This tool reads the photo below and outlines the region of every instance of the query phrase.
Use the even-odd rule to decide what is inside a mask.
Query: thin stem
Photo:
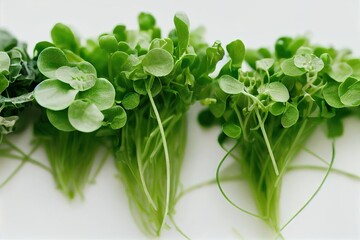
[[[317,166],[307,165],[298,165],[296,166],[289,166],[287,169],[287,171],[304,170],[323,171],[327,171],[328,169],[328,167]],[[332,168],[331,171],[333,173],[341,175],[357,181],[360,181],[360,176],[340,169],[334,168]]]
[[[268,138],[267,135],[264,125],[264,124],[259,113],[259,111],[257,107],[255,110],[256,115],[258,119],[259,125],[265,141],[270,157],[272,161],[273,166],[275,171],[275,173],[278,177],[279,173],[279,172],[274,155]]]
[[[107,150],[106,152],[100,163],[97,168],[93,176],[90,181],[91,183],[95,183],[97,177],[107,160],[110,154],[109,150],[108,152]]]
[[[17,167],[9,176],[9,177],[6,178],[5,181],[0,184],[0,189],[4,187],[15,175],[19,172],[24,165],[25,165],[26,161],[24,161],[20,163]]]
[[[294,219],[303,211],[314,198],[318,193],[321,189],[324,184],[330,173],[331,172],[335,157],[335,145],[333,140],[332,145],[332,157],[328,168],[326,173],[319,186],[309,199],[290,219],[283,227],[281,227],[280,231],[283,231],[293,220]]]
[[[237,209],[247,214],[255,217],[261,219],[265,220],[266,219],[262,216],[251,212],[247,210],[240,207],[233,202],[227,195],[223,189],[221,185],[220,178],[220,171],[223,164],[232,151],[237,147],[240,142],[238,141],[226,154],[220,162],[217,168],[216,173],[216,182],[221,193],[226,200],[233,206]]]
[[[169,208],[171,184],[170,180],[170,161],[168,147],[164,130],[159,113],[151,93],[151,91],[149,87],[146,88],[149,98],[150,102],[157,120],[162,140],[164,149],[166,168],[166,200],[163,221],[159,230],[159,234],[160,233],[164,226],[166,221],[166,217],[168,214]]]

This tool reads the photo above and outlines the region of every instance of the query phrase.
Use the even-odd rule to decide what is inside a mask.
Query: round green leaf
[[[233,138],[239,138],[241,134],[241,130],[240,126],[237,125],[232,123],[226,123],[222,125],[222,130],[228,137]]]
[[[127,119],[127,115],[125,110],[120,106],[115,106],[111,108],[104,111],[103,112],[103,113],[105,117],[105,121],[109,123],[111,128],[114,129],[119,129],[123,127],[126,123]]]
[[[37,62],[39,70],[42,74],[49,78],[54,79],[56,78],[56,73],[55,73],[57,69],[63,66],[67,66],[68,65],[68,61],[63,51],[58,48],[53,47],[49,47],[49,48],[44,49],[40,54]]]
[[[168,75],[172,70],[174,66],[174,61],[172,55],[167,51],[163,49],[156,48],[149,51],[145,56],[142,61],[142,64],[145,71],[154,76],[159,77]]]
[[[69,120],[72,126],[76,129],[82,132],[92,132],[98,129],[102,126],[102,122],[104,118],[104,116],[94,103],[82,100],[76,100],[69,106],[68,115]]]
[[[360,59],[351,59],[347,61],[347,64],[351,67],[353,71],[352,76],[353,76],[358,79],[360,79]]]
[[[173,41],[171,39],[167,38],[163,39],[156,38],[151,41],[149,49],[151,49],[149,50],[159,48],[163,49],[167,51],[171,54],[173,54],[174,50],[174,48]]]
[[[353,71],[351,67],[346,63],[340,62],[342,63],[336,63],[332,65],[330,70],[328,74],[331,78],[338,82],[342,82],[352,75]]]
[[[304,68],[306,71],[311,72],[317,72],[321,71],[324,67],[324,64],[322,60],[316,56],[312,54],[305,54],[303,55],[296,55],[294,58],[294,65],[299,68]]]
[[[143,12],[138,15],[138,21],[140,29],[146,31],[151,29],[156,25],[156,21],[154,17],[151,14]]]
[[[344,105],[349,106],[359,106],[360,104],[360,83],[357,79],[353,78],[350,77],[340,84],[338,92],[339,94],[340,100]]]
[[[304,74],[305,72],[306,71],[302,69],[297,67],[294,63],[294,59],[290,58],[292,59],[287,59],[282,62],[281,65],[281,69],[285,75],[290,76],[300,76]]]
[[[238,94],[244,91],[244,84],[239,81],[231,76],[227,75],[223,75],[219,80],[219,85],[222,91],[228,94]]]
[[[56,70],[55,74],[57,79],[65,83],[67,83],[76,90],[83,91],[87,90],[91,88],[95,85],[97,77],[93,74],[88,74],[81,71],[76,67],[72,67],[64,66]]]
[[[102,49],[109,53],[112,53],[117,51],[118,49],[118,42],[114,35],[107,35],[109,34],[101,36],[100,36],[99,40],[99,44]]]
[[[4,73],[3,72],[7,73],[9,71],[10,65],[10,58],[6,52],[0,52],[0,73]]]
[[[295,105],[289,104],[286,107],[285,111],[282,116],[281,119],[281,123],[284,128],[288,128],[294,125],[298,121],[299,117],[299,112]]]
[[[68,117],[68,109],[66,109],[59,111],[54,111],[47,109],[46,113],[48,118],[48,119],[53,126],[61,131],[69,132],[70,131],[74,131],[75,129],[70,123]]]
[[[328,82],[325,86],[323,90],[323,95],[326,102],[326,103],[332,107],[337,108],[341,108],[345,106],[341,101],[339,95],[338,91],[339,89],[339,83],[335,82]]]
[[[83,99],[95,104],[100,111],[107,109],[113,106],[115,101],[115,90],[113,86],[108,80],[103,78],[99,78],[98,80],[97,78],[95,85],[87,91],[79,92],[78,97],[78,99]]]
[[[43,81],[39,84],[38,84],[34,90],[34,96],[37,102],[42,106],[49,109],[56,111],[65,109],[70,106],[70,105],[74,100],[78,92],[79,91],[75,90],[68,85],[58,80],[50,79]]]
[[[125,109],[130,110],[135,108],[139,105],[140,101],[140,97],[138,93],[137,93],[131,92],[133,93],[127,93],[124,97],[122,101],[122,105],[123,105]]]
[[[257,69],[261,69],[265,71],[268,71],[273,65],[275,61],[274,59],[270,58],[263,58],[265,59],[257,60],[256,63],[256,67]]]
[[[285,107],[286,108],[284,103],[280,102],[276,102],[271,105],[269,110],[272,115],[277,116],[281,115],[285,111]]]
[[[287,102],[289,99],[290,98],[288,90],[285,85],[280,82],[273,82],[269,84],[268,84],[266,88],[266,91],[269,95],[273,101],[278,102]]]

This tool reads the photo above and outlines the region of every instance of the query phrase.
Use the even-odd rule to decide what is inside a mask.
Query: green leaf
[[[3,73],[8,74],[10,66],[10,58],[6,52],[0,52],[0,74]]]
[[[340,100],[344,105],[349,106],[359,106],[360,104],[360,81],[354,78],[350,77],[340,84],[338,92],[339,94]]]
[[[245,57],[245,47],[242,41],[240,40],[235,40],[226,46],[226,48],[228,52],[231,59],[231,66],[234,68],[240,68]]]
[[[150,44],[149,50],[157,48],[159,48],[163,49],[167,51],[171,54],[173,54],[174,50],[174,46],[173,42],[170,38],[166,38],[162,39],[156,38],[155,40],[154,38]]]
[[[290,76],[300,76],[304,74],[305,72],[304,70],[297,67],[296,66],[294,63],[294,59],[290,58],[292,59],[287,59],[282,62],[281,65],[281,69],[285,75]]]
[[[66,109],[59,111],[54,111],[47,109],[46,113],[50,123],[56,128],[61,131],[67,132],[74,131],[75,129],[70,123],[68,117],[68,109]]]
[[[122,101],[122,104],[126,110],[130,110],[135,108],[139,105],[140,101],[140,97],[138,93],[130,92],[125,95]]]
[[[286,107],[286,109],[281,118],[281,123],[284,128],[288,128],[294,125],[298,121],[299,117],[299,112],[295,105],[289,104],[287,104]]]
[[[237,139],[238,138],[239,138],[241,134],[241,130],[240,126],[237,125],[232,123],[226,123],[222,125],[222,130],[228,137]]]
[[[120,106],[115,106],[111,108],[104,111],[103,112],[103,113],[105,117],[105,121],[109,123],[111,128],[114,129],[119,129],[126,125],[127,119],[127,115],[125,110]]]
[[[48,109],[56,111],[65,109],[70,106],[70,104],[74,101],[76,94],[77,96],[78,91],[73,89],[69,85],[58,80],[50,79],[43,81],[39,84],[38,84],[34,90],[34,96],[37,102],[42,106]]]
[[[143,13],[140,13],[138,17],[138,21],[140,29],[141,30],[146,31],[151,29],[156,25],[156,21],[154,17],[151,14],[142,12]]]
[[[113,53],[117,51],[118,49],[118,42],[116,38],[112,35],[107,34],[99,37],[99,44],[101,48],[102,49],[109,53]]]
[[[16,46],[18,42],[17,41],[15,37],[13,36],[8,32],[4,30],[0,29],[0,51],[7,51]]]
[[[127,61],[129,57],[130,56],[126,53],[121,51],[117,51],[111,55],[110,62],[112,69],[113,75],[116,76],[121,73],[124,69],[123,68]]]
[[[126,26],[124,25],[118,25],[113,29],[113,33],[119,43],[121,41],[126,41]]]
[[[273,82],[269,84],[266,84],[265,89],[263,93],[266,94],[268,94],[273,101],[278,102],[287,102],[289,99],[290,98],[288,90],[285,85],[280,82]]]
[[[167,51],[163,49],[151,49],[145,56],[142,61],[142,64],[145,71],[150,74],[157,77],[165,76],[169,74],[172,70],[174,66],[174,61],[172,55]]]
[[[271,114],[275,116],[279,116],[279,115],[283,114],[286,108],[285,104],[281,102],[274,102],[270,107],[269,111],[270,111]]]
[[[147,95],[146,84],[145,80],[134,81],[133,85],[135,92],[136,92],[141,95]],[[159,78],[155,78],[150,90],[153,97],[154,97],[160,93],[162,89],[162,85],[160,80]]]
[[[228,94],[238,94],[244,91],[244,84],[239,81],[236,79],[228,75],[223,75],[219,80],[219,85],[222,91]]]
[[[54,43],[57,47],[70,50],[74,52],[77,52],[79,47],[79,41],[71,29],[67,26],[61,23],[57,23],[52,29],[51,32],[51,36]]]
[[[224,54],[225,54],[220,42],[216,41],[213,45],[212,47],[208,47],[206,50],[207,62],[207,73],[211,73],[215,71],[217,63],[223,58]]]
[[[324,67],[324,65],[323,60],[312,54],[306,54],[304,55],[296,55],[294,58],[294,65],[299,68],[303,68],[305,71],[310,72],[317,72],[321,71]]]
[[[336,63],[332,65],[330,70],[328,74],[331,78],[338,82],[342,82],[346,79],[351,76],[353,72],[351,66],[350,67],[347,63],[339,62],[341,63]]]
[[[63,66],[67,66],[68,65],[68,61],[64,53],[64,52],[57,48],[53,47],[50,47],[45,49],[40,53],[37,64],[38,64],[39,71],[44,75],[49,78],[54,79],[56,78],[56,70],[61,67]]]
[[[189,30],[190,25],[189,20],[186,14],[184,13],[179,12],[175,14],[174,18],[174,22],[178,39],[179,56],[180,56],[184,53],[185,53],[189,44],[190,33]]]
[[[263,58],[265,59],[257,60],[256,63],[256,67],[257,69],[261,69],[265,71],[268,71],[273,65],[275,61],[274,59],[270,58]]]
[[[98,129],[102,126],[102,122],[104,118],[104,116],[94,103],[82,100],[76,100],[69,106],[68,113],[68,117],[71,124],[74,128],[82,132],[92,132]]]
[[[67,83],[73,88],[80,91],[85,91],[91,88],[95,85],[97,79],[95,75],[93,74],[88,74],[81,71],[76,67],[72,67],[64,66],[56,70],[55,74],[57,79],[65,83]]]
[[[328,82],[325,86],[323,90],[323,95],[326,102],[329,106],[336,108],[341,108],[345,106],[341,101],[338,93],[340,84],[332,81],[333,82]]]
[[[2,74],[0,72],[0,94],[9,86],[9,82],[7,78]]]
[[[90,102],[95,104],[100,111],[110,108],[114,105],[115,99],[115,90],[112,84],[106,79],[102,78],[98,78],[94,86],[86,91],[80,92],[79,93],[77,98],[80,99],[87,100]]]
[[[351,59],[347,61],[347,64],[351,67],[353,71],[352,76],[358,79],[360,79],[360,59]]]

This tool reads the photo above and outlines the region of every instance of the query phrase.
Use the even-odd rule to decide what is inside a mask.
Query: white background
[[[72,0],[53,1],[49,0],[0,0],[0,26],[7,28],[20,39],[28,42],[30,51],[37,41],[48,40],[51,27],[57,22],[61,22],[72,25],[82,37],[95,37],[103,32],[110,31],[117,23],[123,23],[132,28],[137,27],[136,19],[139,11],[153,12],[158,21],[158,25],[164,29],[164,33],[171,29],[173,16],[176,11],[185,11],[189,17],[193,28],[202,25],[207,29],[207,40],[211,42],[219,39],[225,44],[236,38],[241,38],[248,47],[272,46],[276,38],[282,35],[295,35],[310,33],[314,42],[349,48],[360,54],[359,2],[355,0],[315,0],[292,1],[288,0],[258,1],[224,0],[220,1],[170,0],[153,0],[139,1],[105,0],[101,1],[89,0],[78,1]],[[128,207],[128,203],[121,182],[116,179],[116,170],[110,158],[95,184],[86,188],[86,199],[70,202],[55,189],[53,181],[49,174],[29,164],[4,188],[0,190],[0,238],[53,239],[78,239],[82,238],[107,239],[140,239],[145,238],[134,223]],[[360,183],[332,174],[314,201],[282,232],[287,239],[360,239]],[[264,238],[271,239],[273,235],[262,222],[245,215],[232,207],[221,197],[217,187],[205,187],[186,196],[178,203],[175,219],[184,232],[194,239],[244,239]],[[204,130],[197,125],[196,118],[200,106],[196,105],[189,112],[189,135],[182,177],[182,182],[185,188],[213,178],[217,165],[224,153],[217,144],[218,129]],[[302,172],[290,172],[284,179],[281,203],[281,218],[284,223],[306,200],[321,180],[323,172]],[[337,141],[336,167],[360,174],[360,127],[360,119],[347,119],[344,136]],[[306,146],[327,159],[331,159],[331,143],[324,136],[324,129],[320,128],[315,133]],[[243,183],[229,183],[226,189],[234,200],[243,207],[254,208],[247,188]],[[0,159],[0,180],[5,178],[16,165],[12,162]],[[30,149],[31,129],[25,137],[15,136],[11,139],[25,149]],[[295,161],[312,163],[318,161],[303,151]],[[173,229],[163,232],[163,239],[181,239],[180,235]],[[35,154],[36,158],[45,160],[44,154],[40,151]]]

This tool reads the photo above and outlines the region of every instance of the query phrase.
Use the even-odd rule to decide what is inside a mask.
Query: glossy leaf
[[[189,20],[186,14],[181,12],[179,12],[175,14],[174,18],[174,22],[178,39],[179,55],[180,56],[184,53],[186,52],[189,42],[190,34],[189,29],[190,25]]]
[[[0,74],[3,73],[7,74],[9,72],[10,64],[10,58],[6,52],[0,52]]]
[[[263,58],[265,59],[257,60],[256,63],[256,68],[259,69],[263,69],[261,70],[267,71],[272,67],[275,61],[273,60],[275,59],[269,58]]]
[[[234,68],[240,68],[245,57],[245,47],[242,41],[238,39],[228,44],[226,47],[227,50],[231,59],[231,66]]]
[[[85,132],[92,132],[98,129],[102,126],[102,121],[104,120],[104,116],[94,103],[82,100],[76,100],[69,106],[68,113],[68,117],[71,124],[74,128],[80,131]]]
[[[294,125],[298,121],[299,117],[299,112],[295,105],[289,104],[287,104],[285,111],[282,116],[281,119],[281,123],[284,128],[288,128]]]
[[[341,101],[338,92],[339,86],[340,84],[336,82],[328,82],[325,86],[323,90],[323,95],[326,102],[326,103],[332,107],[337,108],[341,108],[345,106]]]
[[[240,137],[242,131],[241,130],[240,126],[237,125],[232,123],[226,123],[222,125],[222,130],[227,136],[231,138],[235,138],[235,139]]]
[[[89,89],[93,87],[95,84],[97,80],[96,76],[93,74],[88,74],[81,71],[76,67],[72,67],[64,66],[56,70],[55,74],[57,79],[63,82],[68,84],[73,88],[80,91],[84,91]]]
[[[115,90],[113,86],[108,80],[103,78],[99,78],[98,80],[97,78],[95,85],[91,88],[85,91],[79,93],[77,98],[80,99],[86,100],[90,102],[95,104],[100,111],[107,109],[113,106],[115,101]]]
[[[290,76],[294,76],[292,77],[299,76],[300,76],[304,74],[305,72],[305,70],[298,68],[294,63],[294,59],[287,59],[283,61],[281,65],[281,69],[285,75]]]
[[[77,51],[79,46],[77,37],[75,35],[71,29],[67,26],[61,23],[57,23],[52,29],[51,31],[51,35],[52,39],[56,46],[63,49],[67,49],[72,51],[75,52]]]
[[[130,92],[125,95],[122,101],[122,104],[126,110],[130,110],[135,108],[139,105],[140,101],[140,97],[139,94],[132,92]]]
[[[42,106],[48,109],[56,111],[65,109],[70,106],[70,104],[74,101],[76,94],[77,96],[78,91],[73,89],[69,85],[58,80],[50,79],[44,81],[37,85],[34,91],[34,96],[37,102]]]
[[[174,66],[174,61],[172,55],[167,51],[163,49],[151,49],[145,56],[142,61],[142,64],[145,71],[150,74],[157,77],[160,77],[168,75],[172,70]]]
[[[68,117],[68,109],[66,109],[59,111],[54,111],[47,109],[46,113],[49,121],[53,126],[61,131],[67,132],[72,131],[76,130],[75,129],[70,123]]]
[[[228,94],[238,94],[244,91],[244,84],[239,81],[236,79],[228,75],[223,75],[219,80],[219,85],[222,91]]]
[[[331,78],[338,82],[342,82],[346,79],[351,76],[353,72],[351,67],[346,63],[342,63],[336,63],[332,65],[329,73],[328,73]]]
[[[54,47],[50,47],[45,49],[40,53],[37,64],[40,72],[47,77],[52,79],[56,79],[56,70],[61,67],[63,66],[67,66],[68,65],[68,61],[64,53],[64,52],[59,49]]]

